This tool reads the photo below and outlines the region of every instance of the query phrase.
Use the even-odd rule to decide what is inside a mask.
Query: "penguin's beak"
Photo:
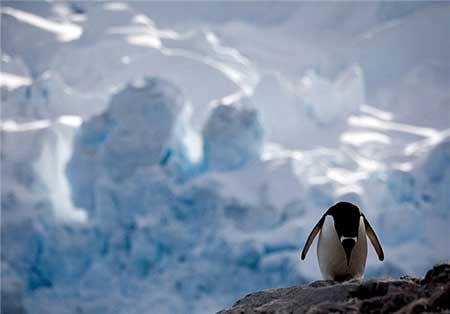
[[[356,241],[354,238],[345,238],[341,240],[341,243],[345,251],[347,260],[347,264],[348,266],[350,262],[350,258],[352,250],[355,245]]]

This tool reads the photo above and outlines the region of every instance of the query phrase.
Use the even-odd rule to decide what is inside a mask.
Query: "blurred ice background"
[[[298,252],[310,230],[325,209],[339,200],[350,200],[361,207],[377,231],[386,252],[386,261],[380,264],[370,250],[366,276],[420,275],[437,261],[450,258],[450,7],[448,2],[257,2],[145,2],[117,3],[77,1],[37,2],[1,1],[1,265],[2,313],[211,313],[231,304],[235,299],[253,290],[297,284],[320,278],[314,251],[300,264]]]

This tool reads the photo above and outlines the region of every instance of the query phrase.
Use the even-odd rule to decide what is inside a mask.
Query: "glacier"
[[[357,203],[371,221],[385,249],[386,261],[380,264],[370,249],[366,276],[420,275],[434,263],[450,258],[450,197],[450,123],[449,4],[440,2],[392,3],[388,2],[342,3],[191,3],[174,5],[157,2],[119,2],[91,3],[80,1],[42,2],[4,1],[1,5],[1,256],[1,312],[11,313],[213,313],[250,291],[297,284],[321,277],[314,254],[301,263],[298,252],[310,230],[325,209],[341,199]]]

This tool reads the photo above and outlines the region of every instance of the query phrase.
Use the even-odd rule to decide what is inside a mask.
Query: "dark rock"
[[[434,266],[425,276],[422,280],[418,278],[409,276],[403,276],[398,279],[380,279],[352,280],[341,283],[325,280],[316,281],[309,284],[285,288],[273,289],[252,293],[237,301],[231,308],[220,311],[219,314],[288,314],[305,313],[309,314],[342,313],[349,313],[353,314],[360,313],[382,314],[387,313],[407,314],[424,313],[450,313],[450,263],[444,263]]]
[[[312,306],[306,313],[307,314],[327,314],[329,313],[348,314],[359,313],[358,308],[353,305],[348,304],[336,303],[330,303],[326,302],[324,303],[320,303],[322,304]]]
[[[333,304],[345,301],[348,297],[349,293],[357,287],[357,283],[349,283],[342,285],[333,284],[328,286],[324,280],[318,286],[299,286],[284,288],[272,289],[251,294],[236,302],[232,308],[218,313],[238,314],[237,313],[289,313],[305,313],[315,304],[329,303]],[[321,313],[318,307],[316,313]]]
[[[450,309],[450,283],[446,283],[448,284],[442,289],[438,289],[438,291],[433,294],[430,298],[430,303],[434,309]]]
[[[335,281],[331,280],[317,280],[319,281],[315,281],[309,284],[308,286],[313,287],[323,287],[338,284]]]
[[[421,278],[413,276],[405,275],[404,276],[400,276],[400,279],[409,281],[413,282],[417,284],[420,284],[421,282]]]
[[[387,280],[383,281],[377,280],[367,280],[369,281],[362,282],[357,288],[354,292],[351,292],[351,296],[362,300],[385,295],[399,289],[416,288],[418,285],[408,280]]]
[[[428,271],[425,277],[422,281],[422,284],[443,283],[448,283],[450,280],[450,263],[445,263],[434,266],[430,271]]]
[[[360,313],[369,313],[373,314],[384,313],[393,313],[401,309],[401,308],[415,300],[414,296],[408,293],[402,294],[404,293],[393,293],[395,294],[390,294],[383,297],[377,297],[373,298],[363,301],[360,307]]]

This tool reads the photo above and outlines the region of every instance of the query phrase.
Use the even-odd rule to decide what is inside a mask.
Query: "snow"
[[[59,40],[64,42],[67,41],[71,41],[79,38],[82,33],[82,29],[79,25],[70,23],[56,23],[40,17],[37,15],[32,14],[19,10],[8,7],[5,7],[1,12],[1,13],[12,16],[18,20],[31,25],[56,34],[58,39]]]
[[[159,2],[68,2],[2,2],[1,101],[1,259],[2,313],[211,313],[230,305],[236,299],[252,291],[302,283],[321,278],[313,249],[302,263],[298,254],[309,232],[325,210],[340,199],[358,203],[376,231],[385,250],[386,262],[380,263],[370,248],[366,276],[420,275],[434,263],[450,257],[450,193],[450,127],[449,5],[441,2],[417,3],[364,2],[360,3],[189,3],[176,6]]]

